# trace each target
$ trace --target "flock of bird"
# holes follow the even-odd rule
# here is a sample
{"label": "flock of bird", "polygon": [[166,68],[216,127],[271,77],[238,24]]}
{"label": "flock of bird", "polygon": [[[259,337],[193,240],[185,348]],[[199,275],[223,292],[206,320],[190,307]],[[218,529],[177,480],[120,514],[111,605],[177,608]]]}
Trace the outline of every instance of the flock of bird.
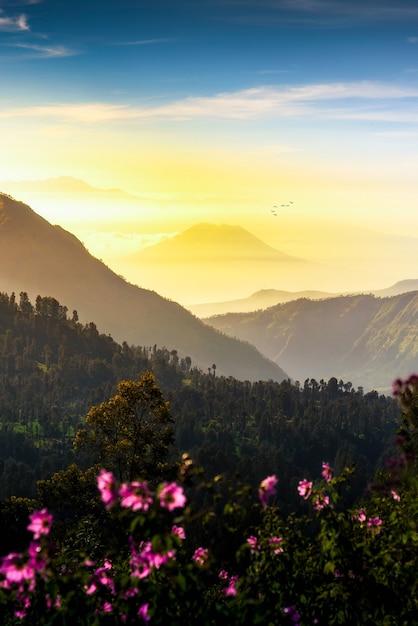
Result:
{"label": "flock of bird", "polygon": [[[275,209],[278,209],[279,207],[279,205],[274,205],[272,209],[271,210],[272,213],[276,218],[278,214]],[[293,201],[288,201],[288,203],[286,204],[281,204],[280,207],[289,207],[292,203],[293,205]]]}

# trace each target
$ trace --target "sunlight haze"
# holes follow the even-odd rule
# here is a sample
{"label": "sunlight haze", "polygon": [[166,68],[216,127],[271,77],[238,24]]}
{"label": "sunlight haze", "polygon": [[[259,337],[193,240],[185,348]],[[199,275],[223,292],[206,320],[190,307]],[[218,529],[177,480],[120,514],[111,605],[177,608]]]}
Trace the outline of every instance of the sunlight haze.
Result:
{"label": "sunlight haze", "polygon": [[[204,0],[200,2],[162,0],[95,4],[88,0],[57,5],[53,0],[0,2],[0,55],[2,66],[0,106],[0,190],[27,204],[46,219],[74,233],[92,253],[130,281],[185,304],[246,296],[259,289],[317,289],[340,292],[383,288],[399,280],[416,277],[418,254],[417,170],[418,8],[404,0],[305,3],[280,0],[272,2]],[[215,240],[211,260],[196,257],[193,267],[184,268],[176,258],[155,260],[153,266],[126,258],[200,224],[238,225],[275,250],[307,262],[285,268],[251,265],[251,250],[239,268],[226,267]]]}

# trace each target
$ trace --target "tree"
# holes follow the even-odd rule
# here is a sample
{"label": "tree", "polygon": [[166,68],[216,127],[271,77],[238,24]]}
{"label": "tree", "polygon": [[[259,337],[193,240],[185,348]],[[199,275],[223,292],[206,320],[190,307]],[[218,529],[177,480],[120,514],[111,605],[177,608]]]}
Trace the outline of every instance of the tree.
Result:
{"label": "tree", "polygon": [[172,424],[174,420],[170,414],[169,403],[164,401],[161,390],[157,386],[154,374],[146,370],[138,381],[121,381],[118,386],[118,393],[108,401],[91,408],[86,418],[86,427],[77,432],[74,444],[77,449],[84,449],[93,454],[93,461],[100,463],[103,467],[116,473],[121,481],[131,480],[135,478],[160,479],[168,470],[167,459],[170,445],[174,443]]}

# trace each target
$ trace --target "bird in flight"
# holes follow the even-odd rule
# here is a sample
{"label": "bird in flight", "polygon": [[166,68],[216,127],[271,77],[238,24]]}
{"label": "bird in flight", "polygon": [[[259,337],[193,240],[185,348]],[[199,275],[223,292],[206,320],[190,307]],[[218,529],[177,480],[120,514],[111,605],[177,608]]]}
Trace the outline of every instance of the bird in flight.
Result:
{"label": "bird in flight", "polygon": [[[279,206],[281,207],[289,207],[292,203],[293,205],[294,201],[288,201],[288,203],[284,203]],[[276,215],[277,217],[277,213],[275,209],[278,209],[278,205],[274,205],[271,211],[275,217]]]}

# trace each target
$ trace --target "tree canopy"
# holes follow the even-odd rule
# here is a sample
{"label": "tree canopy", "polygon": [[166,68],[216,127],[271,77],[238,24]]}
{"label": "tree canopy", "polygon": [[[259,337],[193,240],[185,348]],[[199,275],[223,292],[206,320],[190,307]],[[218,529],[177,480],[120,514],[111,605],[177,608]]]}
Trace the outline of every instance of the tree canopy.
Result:
{"label": "tree canopy", "polygon": [[94,459],[104,467],[115,472],[121,481],[132,480],[136,477],[155,477],[164,475],[168,468],[167,459],[170,445],[174,443],[174,438],[172,424],[174,420],[171,415],[168,402],[164,401],[162,393],[152,372],[146,371],[141,376],[138,382],[122,381],[118,384],[118,393],[107,401],[91,408],[86,418],[86,426],[77,432],[74,444],[77,449],[85,449],[93,454]]}

